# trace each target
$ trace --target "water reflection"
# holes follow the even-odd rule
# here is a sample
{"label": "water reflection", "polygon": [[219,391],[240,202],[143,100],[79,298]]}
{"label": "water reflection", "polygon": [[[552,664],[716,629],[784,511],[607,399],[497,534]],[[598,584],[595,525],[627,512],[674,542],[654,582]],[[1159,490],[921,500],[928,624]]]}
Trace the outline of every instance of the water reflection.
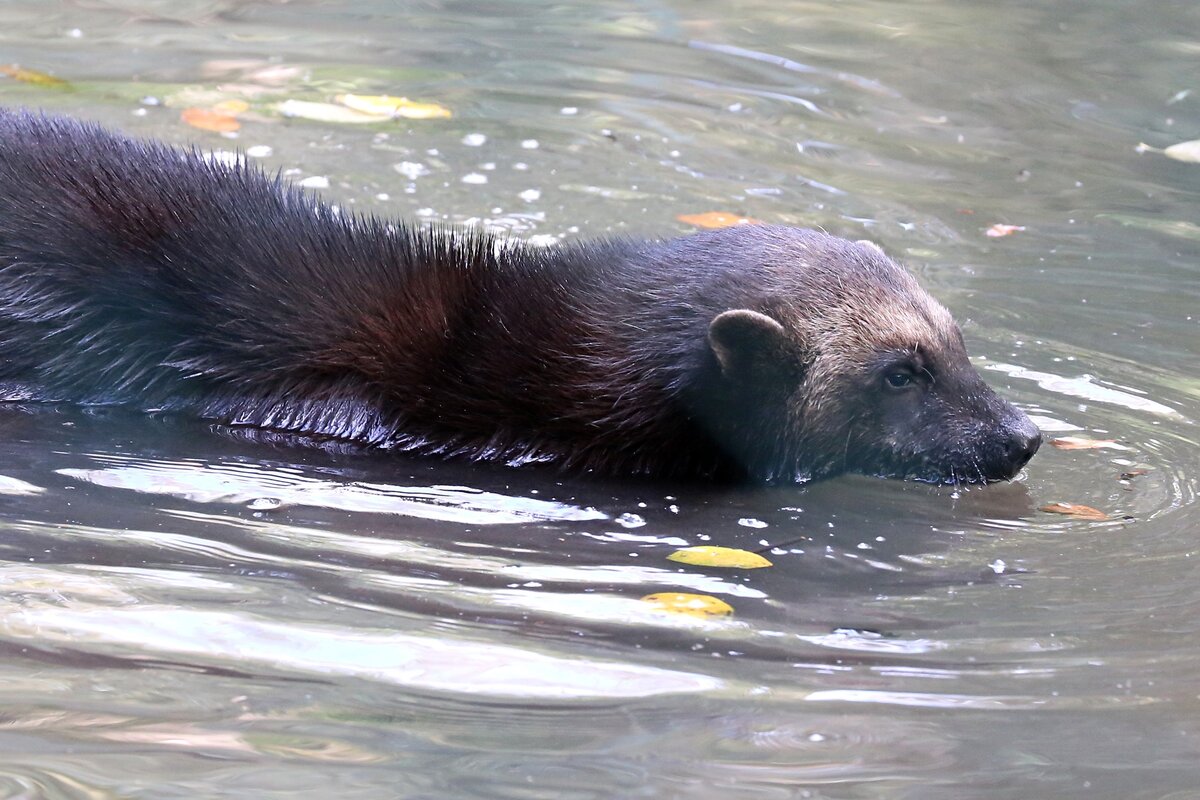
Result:
{"label": "water reflection", "polygon": [[1018,378],[1034,381],[1044,390],[1090,401],[1112,404],[1128,409],[1162,415],[1175,415],[1180,412],[1142,395],[1146,394],[1127,387],[1116,388],[1098,385],[1093,376],[1087,375],[1070,378],[1004,363],[985,364],[984,369],[997,371]]}
{"label": "water reflection", "polygon": [[5,580],[16,585],[21,600],[0,613],[0,634],[10,640],[36,639],[42,649],[68,648],[72,653],[99,648],[105,655],[130,658],[137,662],[170,661],[174,663],[304,675],[313,680],[359,678],[399,685],[412,692],[476,693],[494,698],[558,700],[645,697],[650,695],[718,690],[723,682],[709,676],[619,662],[560,656],[521,647],[458,639],[435,629],[425,634],[358,628],[350,632],[336,627],[262,620],[249,613],[229,613],[143,603],[131,605],[128,592],[137,590],[138,573],[124,572],[121,588],[107,585],[103,576],[75,577],[84,603],[70,590],[56,589],[43,599],[36,596],[39,585],[59,577],[56,571],[20,568],[5,570]]}
{"label": "water reflection", "polygon": [[99,469],[59,469],[59,474],[104,487],[179,497],[193,502],[246,505],[255,510],[273,510],[292,505],[310,506],[354,512],[392,514],[473,525],[508,524],[544,520],[576,521],[607,518],[597,510],[456,486],[406,486],[315,479],[288,469],[273,469],[249,463],[206,463],[191,461],[153,461],[114,455],[98,455],[93,457],[107,466]]}

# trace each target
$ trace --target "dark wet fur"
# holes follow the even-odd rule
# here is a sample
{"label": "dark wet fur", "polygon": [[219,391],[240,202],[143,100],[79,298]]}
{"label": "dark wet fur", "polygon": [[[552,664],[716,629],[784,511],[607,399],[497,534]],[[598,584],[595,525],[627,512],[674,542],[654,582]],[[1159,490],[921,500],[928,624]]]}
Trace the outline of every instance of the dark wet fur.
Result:
{"label": "dark wet fur", "polygon": [[[814,323],[842,287],[869,307],[876,292],[900,297],[919,288],[875,249],[809,231],[765,226],[708,233],[669,242],[602,241],[541,249],[497,242],[485,235],[422,229],[336,213],[312,196],[248,168],[206,162],[199,154],[122,137],[72,120],[5,111],[0,118],[0,397],[183,411],[229,425],[292,432],[420,453],[514,463],[543,462],[616,474],[793,480],[851,470],[943,479],[994,479],[1016,470],[978,466],[988,459],[969,443],[874,450],[848,419],[835,423],[805,409],[813,397],[837,396],[815,370]],[[723,310],[751,308],[783,320],[790,338],[771,344],[769,364],[749,355],[737,375],[721,368],[709,343],[709,325]],[[988,393],[970,420],[955,412],[951,421],[996,439],[1010,409],[975,378],[968,390]]]}

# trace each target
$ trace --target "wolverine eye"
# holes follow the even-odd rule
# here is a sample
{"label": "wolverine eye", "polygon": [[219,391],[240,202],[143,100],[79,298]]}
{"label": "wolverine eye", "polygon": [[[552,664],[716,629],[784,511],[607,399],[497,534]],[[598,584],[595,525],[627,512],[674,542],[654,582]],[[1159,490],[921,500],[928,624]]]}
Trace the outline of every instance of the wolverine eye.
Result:
{"label": "wolverine eye", "polygon": [[896,390],[901,390],[911,386],[914,382],[914,376],[909,371],[891,371],[885,375],[884,380],[886,386],[891,389]]}

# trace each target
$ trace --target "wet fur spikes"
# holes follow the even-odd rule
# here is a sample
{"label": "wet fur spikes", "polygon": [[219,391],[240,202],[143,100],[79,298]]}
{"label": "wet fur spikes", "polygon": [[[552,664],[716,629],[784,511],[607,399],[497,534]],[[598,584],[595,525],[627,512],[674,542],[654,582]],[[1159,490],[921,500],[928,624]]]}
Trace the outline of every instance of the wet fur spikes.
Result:
{"label": "wet fur spikes", "polygon": [[[236,426],[443,456],[624,474],[793,481],[849,470],[907,475],[1010,477],[1036,448],[1036,428],[978,381],[950,316],[877,248],[798,229],[750,225],[665,242],[595,241],[538,249],[477,234],[425,229],[335,213],[316,198],[245,165],[228,166],[187,151],[135,140],[69,119],[5,111],[0,119],[0,397],[173,410]],[[879,393],[878,364],[916,343],[946,379],[921,396]]]}

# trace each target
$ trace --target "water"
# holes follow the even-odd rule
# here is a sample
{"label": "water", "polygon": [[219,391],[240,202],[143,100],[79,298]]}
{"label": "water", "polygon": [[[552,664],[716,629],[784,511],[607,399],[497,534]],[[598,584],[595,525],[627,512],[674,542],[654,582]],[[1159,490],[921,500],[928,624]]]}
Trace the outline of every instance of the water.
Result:
{"label": "water", "polygon": [[[264,167],[313,184],[346,210],[489,226],[541,241],[608,234],[669,235],[690,229],[675,216],[717,210],[874,240],[907,263],[960,320],[983,373],[1054,435],[1114,440],[1120,449],[1043,450],[1016,483],[968,491],[851,477],[800,488],[730,489],[609,481],[237,440],[190,421],[63,409],[0,411],[0,798],[866,798],[1200,798],[1200,564],[1197,459],[1200,375],[1200,167],[1134,149],[1200,138],[1199,7],[1190,4],[913,2],[281,3],[145,0],[98,3],[17,1],[0,7],[4,59],[69,80],[71,87],[0,81],[0,103],[56,109],[144,135],[225,151],[250,148]],[[398,94],[451,108],[454,117],[361,126],[277,118],[268,106],[289,99],[326,101],[343,92]],[[679,566],[664,557],[694,543],[762,551],[775,565],[755,572]],[[731,619],[662,617],[637,598],[665,590],[715,595],[736,608]],[[234,139],[183,126],[179,108],[237,98],[250,102]],[[1038,511],[1053,502],[1089,505],[1110,515],[1097,522]],[[1002,238],[984,235],[997,222],[1025,228]]]}

